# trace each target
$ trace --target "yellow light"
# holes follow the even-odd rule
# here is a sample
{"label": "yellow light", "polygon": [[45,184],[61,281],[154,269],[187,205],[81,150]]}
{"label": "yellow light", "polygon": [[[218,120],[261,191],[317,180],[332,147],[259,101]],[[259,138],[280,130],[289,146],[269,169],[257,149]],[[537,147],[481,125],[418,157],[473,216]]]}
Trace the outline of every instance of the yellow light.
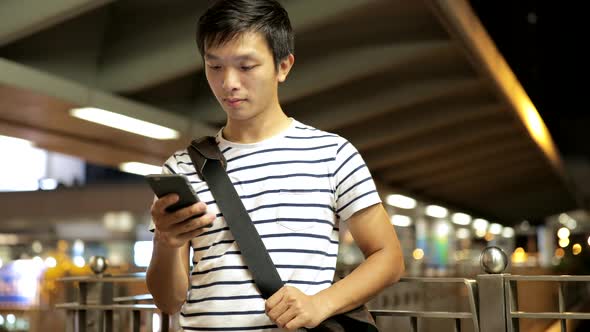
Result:
{"label": "yellow light", "polygon": [[77,108],[70,110],[70,114],[74,117],[99,124],[110,127],[155,139],[164,140],[175,139],[179,137],[179,132],[173,129],[169,128],[145,121],[137,119],[117,113],[112,112],[97,108]]}
{"label": "yellow light", "polygon": [[558,167],[560,167],[560,158],[551,138],[549,132],[537,110],[524,91],[523,93],[518,99],[517,111],[531,137],[553,163]]}
{"label": "yellow light", "polygon": [[490,241],[492,241],[495,237],[495,235],[489,232],[487,234],[486,232],[484,239],[489,242]]}
{"label": "yellow light", "polygon": [[527,259],[527,254],[522,247],[517,247],[519,248],[516,248],[512,255],[512,262],[515,263],[525,263]]}
{"label": "yellow light", "polygon": [[543,145],[547,144],[548,138],[548,133],[546,129],[542,119],[532,104],[530,104],[525,108],[526,122],[527,126],[530,132],[534,139]]}
{"label": "yellow light", "polygon": [[560,248],[557,248],[555,251],[555,257],[559,258],[563,258],[565,254],[565,253],[564,249]]}
{"label": "yellow light", "polygon": [[581,253],[582,249],[581,245],[577,243],[572,246],[572,251],[573,255],[577,255]]}
{"label": "yellow light", "polygon": [[414,250],[412,254],[414,259],[417,260],[421,260],[424,256],[424,251],[422,249],[418,248]]}
{"label": "yellow light", "polygon": [[561,238],[558,243],[560,247],[564,248],[568,246],[570,241],[569,242],[569,238]]}

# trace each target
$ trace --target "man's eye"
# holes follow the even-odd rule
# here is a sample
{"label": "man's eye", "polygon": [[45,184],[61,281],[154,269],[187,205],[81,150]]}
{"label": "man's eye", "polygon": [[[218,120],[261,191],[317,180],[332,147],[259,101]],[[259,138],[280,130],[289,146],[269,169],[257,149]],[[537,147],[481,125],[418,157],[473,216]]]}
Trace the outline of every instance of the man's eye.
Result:
{"label": "man's eye", "polygon": [[209,65],[208,67],[212,70],[217,71],[221,69],[221,66],[217,65]]}
{"label": "man's eye", "polygon": [[257,66],[241,66],[241,70],[245,71],[249,71],[256,67]]}

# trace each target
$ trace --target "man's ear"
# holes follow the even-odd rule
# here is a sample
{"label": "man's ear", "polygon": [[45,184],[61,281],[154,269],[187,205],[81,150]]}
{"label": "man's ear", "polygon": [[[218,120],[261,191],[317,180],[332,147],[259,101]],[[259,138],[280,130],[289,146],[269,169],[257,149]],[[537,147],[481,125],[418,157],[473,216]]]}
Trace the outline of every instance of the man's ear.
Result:
{"label": "man's ear", "polygon": [[278,72],[277,79],[279,83],[281,83],[285,81],[294,63],[295,59],[293,54],[290,54],[282,60],[279,64],[278,68]]}

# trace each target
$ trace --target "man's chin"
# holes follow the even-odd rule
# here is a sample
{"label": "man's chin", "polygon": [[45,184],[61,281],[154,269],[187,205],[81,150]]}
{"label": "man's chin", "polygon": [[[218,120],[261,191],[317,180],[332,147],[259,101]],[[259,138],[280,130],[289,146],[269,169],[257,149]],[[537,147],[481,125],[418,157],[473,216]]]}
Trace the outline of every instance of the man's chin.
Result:
{"label": "man's chin", "polygon": [[236,121],[246,121],[253,118],[255,115],[251,110],[245,109],[224,109],[226,113],[228,120],[230,119]]}

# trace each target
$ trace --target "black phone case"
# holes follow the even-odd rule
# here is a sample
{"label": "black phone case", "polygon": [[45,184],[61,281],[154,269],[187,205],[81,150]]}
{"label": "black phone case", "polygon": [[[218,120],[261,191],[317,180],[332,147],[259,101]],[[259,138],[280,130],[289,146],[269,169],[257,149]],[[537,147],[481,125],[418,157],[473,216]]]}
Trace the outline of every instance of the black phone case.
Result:
{"label": "black phone case", "polygon": [[[160,198],[169,194],[174,193],[179,196],[179,201],[166,208],[166,212],[174,212],[185,207],[195,204],[200,200],[194,191],[187,177],[179,174],[155,174],[153,175],[147,175],[146,179],[148,183],[157,197]],[[189,220],[203,215],[201,214],[190,217]],[[210,227],[213,225],[207,225],[206,227]]]}

